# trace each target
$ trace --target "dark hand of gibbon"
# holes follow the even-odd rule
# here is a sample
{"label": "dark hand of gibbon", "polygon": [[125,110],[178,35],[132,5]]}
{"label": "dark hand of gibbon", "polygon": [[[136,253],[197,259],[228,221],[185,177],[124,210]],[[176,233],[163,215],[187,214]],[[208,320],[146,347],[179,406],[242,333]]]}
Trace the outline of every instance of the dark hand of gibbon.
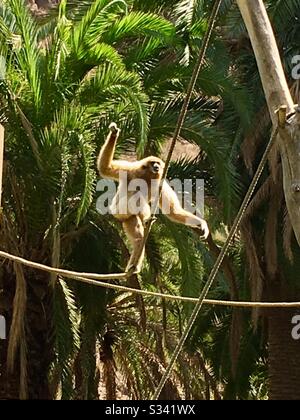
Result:
{"label": "dark hand of gibbon", "polygon": [[[140,248],[143,242],[145,229],[145,223],[151,218],[151,203],[156,193],[161,180],[164,168],[164,162],[160,159],[154,156],[150,156],[138,161],[131,162],[124,160],[113,160],[117,140],[121,131],[114,122],[109,125],[109,133],[103,146],[100,151],[97,162],[98,169],[101,176],[119,181],[118,189],[111,206],[111,211],[115,218],[122,222],[123,227],[132,247],[132,251],[130,259],[126,269],[127,272],[140,272],[143,261],[145,250]],[[208,226],[205,220],[183,209],[176,194],[166,181],[163,181],[162,192],[159,205],[165,215],[172,221],[186,225],[196,229],[205,240],[209,234]],[[147,183],[148,189],[152,193],[141,197],[139,208],[137,213],[133,213],[126,204],[124,211],[124,205],[133,196],[135,192],[128,192],[126,186],[123,185],[124,181],[120,176],[120,171],[126,172],[127,176],[127,183],[136,179],[143,180]],[[156,192],[153,189],[153,181],[157,188]],[[127,194],[124,198],[124,190]],[[118,211],[122,207],[122,212]],[[163,211],[168,208],[167,212]]]}

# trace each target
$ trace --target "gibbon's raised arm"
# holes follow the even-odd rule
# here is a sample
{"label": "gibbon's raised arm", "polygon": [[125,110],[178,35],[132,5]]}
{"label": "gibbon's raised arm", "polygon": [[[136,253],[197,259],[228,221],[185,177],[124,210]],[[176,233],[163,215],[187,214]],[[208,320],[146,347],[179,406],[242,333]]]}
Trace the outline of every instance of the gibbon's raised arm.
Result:
{"label": "gibbon's raised arm", "polygon": [[115,151],[116,143],[120,134],[120,130],[115,123],[111,123],[109,127],[109,133],[104,144],[101,149],[97,161],[97,166],[101,176],[105,178],[111,178],[115,180],[119,180],[119,171],[121,168],[120,161],[114,161],[113,158]]}

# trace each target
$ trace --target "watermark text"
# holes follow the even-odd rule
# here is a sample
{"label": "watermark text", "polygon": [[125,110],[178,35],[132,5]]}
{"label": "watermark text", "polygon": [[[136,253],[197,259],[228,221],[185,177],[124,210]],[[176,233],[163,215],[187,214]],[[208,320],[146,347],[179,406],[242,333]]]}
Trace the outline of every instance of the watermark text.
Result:
{"label": "watermark text", "polygon": [[297,55],[292,58],[292,66],[293,64],[292,73],[292,78],[295,80],[300,80],[300,55]]}
{"label": "watermark text", "polygon": [[295,315],[292,319],[292,324],[295,325],[292,330],[292,332],[291,334],[293,339],[296,340],[300,340],[300,315]]}
{"label": "watermark text", "polygon": [[5,340],[6,338],[6,321],[4,316],[2,315],[0,315],[0,339]]}
{"label": "watermark text", "polygon": [[[98,181],[96,189],[100,194],[97,200],[96,205],[97,211],[103,215],[109,214],[116,215],[128,214],[137,215],[145,212],[145,207],[149,207],[150,214],[158,213],[159,209],[156,207],[157,199],[159,192],[159,180],[152,180],[148,183],[143,179],[136,178],[128,181],[128,175],[126,171],[120,171],[119,176],[119,186],[116,185],[114,181],[106,179],[102,179]],[[161,197],[159,201],[159,207],[164,215],[171,214],[174,209],[183,209],[192,214],[203,214],[204,210],[204,180],[200,179],[195,180],[187,179],[184,180],[174,179],[169,182],[165,181],[163,184]]]}

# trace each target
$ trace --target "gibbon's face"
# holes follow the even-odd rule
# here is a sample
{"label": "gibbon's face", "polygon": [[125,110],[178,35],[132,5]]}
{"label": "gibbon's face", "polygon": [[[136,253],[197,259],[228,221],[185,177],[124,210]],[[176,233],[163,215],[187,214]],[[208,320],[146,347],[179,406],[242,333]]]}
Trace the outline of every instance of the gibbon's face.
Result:
{"label": "gibbon's face", "polygon": [[164,167],[165,166],[163,161],[159,158],[150,156],[151,157],[146,158],[141,161],[141,175],[143,178],[158,179],[162,176],[163,171]]}

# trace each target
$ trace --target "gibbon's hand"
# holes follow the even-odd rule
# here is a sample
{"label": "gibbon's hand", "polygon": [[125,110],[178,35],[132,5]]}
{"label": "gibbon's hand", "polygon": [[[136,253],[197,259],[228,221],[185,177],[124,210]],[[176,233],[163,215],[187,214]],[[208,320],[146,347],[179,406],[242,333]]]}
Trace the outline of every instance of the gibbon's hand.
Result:
{"label": "gibbon's hand", "polygon": [[193,229],[197,232],[200,237],[201,238],[206,240],[208,237],[210,233],[207,223],[203,218],[201,223],[202,224],[198,226],[194,228]]}
{"label": "gibbon's hand", "polygon": [[116,123],[112,122],[111,124],[110,122],[109,129],[113,134],[116,134],[120,132],[120,130],[117,125]]}

